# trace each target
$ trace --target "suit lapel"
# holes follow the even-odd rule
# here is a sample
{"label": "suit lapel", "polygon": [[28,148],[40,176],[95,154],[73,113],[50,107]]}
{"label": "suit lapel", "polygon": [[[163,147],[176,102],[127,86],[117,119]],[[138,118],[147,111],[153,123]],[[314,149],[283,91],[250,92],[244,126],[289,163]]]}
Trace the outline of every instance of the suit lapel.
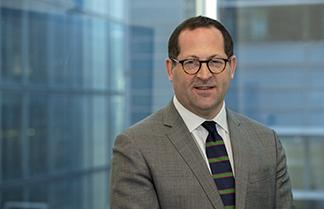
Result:
{"label": "suit lapel", "polygon": [[167,108],[164,117],[164,121],[165,125],[170,127],[170,130],[167,136],[174,145],[176,149],[182,157],[185,162],[191,170],[197,179],[215,209],[223,209],[222,201],[220,197],[217,192],[215,192],[216,187],[214,182],[210,175],[209,171],[203,158],[192,136],[188,130],[182,119],[176,110],[172,102]]}
{"label": "suit lapel", "polygon": [[247,188],[248,176],[249,166],[248,168],[249,156],[249,152],[248,148],[250,147],[248,137],[249,139],[249,134],[242,128],[240,122],[236,118],[233,112],[227,110],[227,115],[229,128],[230,136],[232,147],[235,169],[236,193],[236,209],[241,209],[245,208],[245,203]]}

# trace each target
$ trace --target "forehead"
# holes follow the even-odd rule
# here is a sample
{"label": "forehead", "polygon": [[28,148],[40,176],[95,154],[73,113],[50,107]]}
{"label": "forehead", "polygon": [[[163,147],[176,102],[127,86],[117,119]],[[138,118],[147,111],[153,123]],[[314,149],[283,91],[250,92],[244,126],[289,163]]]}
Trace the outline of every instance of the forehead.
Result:
{"label": "forehead", "polygon": [[180,34],[179,37],[179,44],[180,54],[186,53],[184,54],[188,56],[192,55],[190,54],[199,56],[200,55],[204,56],[205,55],[210,55],[210,53],[213,53],[217,55],[222,55],[225,53],[224,48],[224,39],[222,34],[219,30],[214,27],[201,27],[192,30],[188,29],[183,30]]}

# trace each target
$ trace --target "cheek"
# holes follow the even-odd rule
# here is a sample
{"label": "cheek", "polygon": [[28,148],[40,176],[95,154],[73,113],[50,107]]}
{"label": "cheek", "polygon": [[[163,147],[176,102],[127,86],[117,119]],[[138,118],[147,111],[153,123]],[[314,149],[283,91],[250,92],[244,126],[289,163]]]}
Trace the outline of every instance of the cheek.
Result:
{"label": "cheek", "polygon": [[190,79],[185,77],[185,75],[174,74],[173,79],[173,84],[175,91],[180,92],[186,92],[190,91],[191,82],[193,82]]}

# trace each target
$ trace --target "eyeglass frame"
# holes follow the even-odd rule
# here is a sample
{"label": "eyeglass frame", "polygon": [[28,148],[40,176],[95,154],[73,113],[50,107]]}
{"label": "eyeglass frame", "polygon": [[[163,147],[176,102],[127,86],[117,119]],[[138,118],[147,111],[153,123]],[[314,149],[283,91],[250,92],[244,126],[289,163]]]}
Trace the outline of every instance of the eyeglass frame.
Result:
{"label": "eyeglass frame", "polygon": [[[194,59],[190,58],[188,59],[178,60],[174,58],[169,57],[170,60],[176,63],[180,63],[182,66],[183,71],[187,74],[191,75],[195,75],[196,74],[200,71],[202,64],[202,63],[206,63],[207,69],[208,69],[210,73],[215,74],[219,74],[223,72],[226,68],[227,63],[229,63],[231,61],[232,57],[231,55],[231,57],[226,59],[227,58],[218,58],[220,57],[215,58],[215,57],[205,60]],[[199,62],[199,67],[196,72],[192,73],[189,73],[185,70],[184,66],[184,62],[189,60],[194,60]],[[223,60],[225,63],[223,68],[220,72],[216,72],[216,73],[212,71],[211,70],[208,63],[215,59]]]}

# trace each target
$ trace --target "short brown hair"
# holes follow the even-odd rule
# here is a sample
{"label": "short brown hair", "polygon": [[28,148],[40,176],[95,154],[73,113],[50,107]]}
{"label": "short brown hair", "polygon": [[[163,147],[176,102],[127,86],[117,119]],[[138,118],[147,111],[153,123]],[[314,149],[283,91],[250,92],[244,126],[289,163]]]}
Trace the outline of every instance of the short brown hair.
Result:
{"label": "short brown hair", "polygon": [[231,36],[227,29],[218,21],[207,17],[202,16],[198,16],[196,17],[192,17],[184,21],[179,25],[178,25],[172,33],[169,39],[168,46],[168,56],[171,58],[177,58],[180,52],[179,41],[179,36],[182,31],[187,29],[192,30],[203,27],[214,27],[219,30],[222,34],[224,39],[224,50],[227,56],[230,57],[233,55],[233,41]]}

